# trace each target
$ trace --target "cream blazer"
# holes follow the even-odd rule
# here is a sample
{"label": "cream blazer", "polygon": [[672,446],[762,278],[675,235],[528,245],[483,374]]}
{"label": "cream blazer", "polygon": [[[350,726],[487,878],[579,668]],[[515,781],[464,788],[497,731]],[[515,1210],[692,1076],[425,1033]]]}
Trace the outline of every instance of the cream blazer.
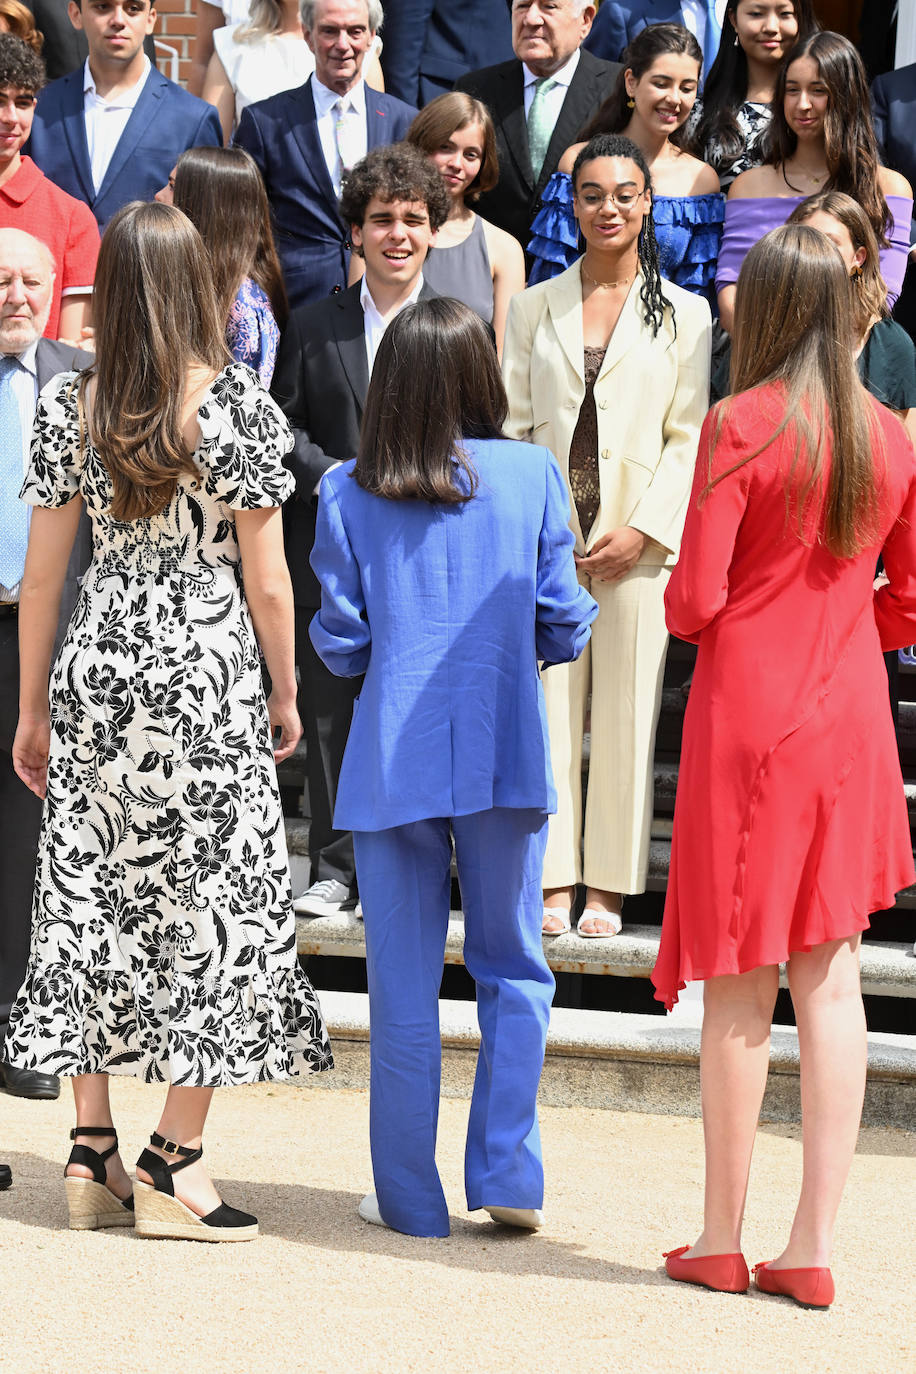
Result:
{"label": "cream blazer", "polygon": [[[626,299],[595,385],[601,508],[591,530],[582,532],[573,502],[570,521],[580,555],[609,531],[629,524],[650,539],[639,561],[657,565],[675,564],[695,466],[700,428],[709,406],[711,319],[707,301],[665,280],[662,287],[676,314],[676,334],[668,311],[656,338],[643,320],[642,275],[637,275]],[[506,434],[551,448],[567,478],[569,450],[585,391],[581,280],[578,261],[561,275],[520,292],[510,302],[502,365],[510,409]]]}

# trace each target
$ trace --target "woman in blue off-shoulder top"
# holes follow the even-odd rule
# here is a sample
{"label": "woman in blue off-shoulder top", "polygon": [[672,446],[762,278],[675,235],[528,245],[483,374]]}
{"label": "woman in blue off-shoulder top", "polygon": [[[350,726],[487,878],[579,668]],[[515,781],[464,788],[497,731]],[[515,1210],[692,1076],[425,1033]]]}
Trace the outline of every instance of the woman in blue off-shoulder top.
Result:
{"label": "woman in blue off-shoulder top", "polygon": [[[614,91],[582,134],[583,141],[599,133],[622,133],[634,141],[647,158],[656,192],[653,207],[662,276],[714,303],[714,281],[724,213],[724,202],[714,170],[681,148],[684,127],[695,102],[703,53],[693,35],[680,24],[656,24],[643,29],[630,44]],[[580,255],[578,227],[574,216],[571,168],[583,142],[568,148],[542,194],[540,209],[533,223],[528,252],[535,258],[528,284],[547,280],[570,266]]]}

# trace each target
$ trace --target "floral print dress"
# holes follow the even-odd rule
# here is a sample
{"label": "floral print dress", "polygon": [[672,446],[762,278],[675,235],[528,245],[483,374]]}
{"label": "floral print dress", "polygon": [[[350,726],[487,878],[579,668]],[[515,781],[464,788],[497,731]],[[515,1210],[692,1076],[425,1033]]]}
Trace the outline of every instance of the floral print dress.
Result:
{"label": "floral print dress", "polygon": [[233,510],[279,506],[294,487],[280,460],[292,442],[285,420],[249,368],[233,362],[210,385],[199,409],[198,480],[183,475],[169,507],[157,517],[122,524],[109,515],[112,490],[107,470],[89,441],[81,445],[76,373],[57,376],[39,397],[24,499],[35,505],[58,508],[81,493],[93,526],[93,558],[50,681],[51,748],[34,899],[31,961],[10,1021],[5,1057],[18,1066],[67,1075],[107,1072],[190,1086],[214,1086],[288,1077],[333,1066],[315,992],[298,966],[285,837],[255,635],[243,593]]}

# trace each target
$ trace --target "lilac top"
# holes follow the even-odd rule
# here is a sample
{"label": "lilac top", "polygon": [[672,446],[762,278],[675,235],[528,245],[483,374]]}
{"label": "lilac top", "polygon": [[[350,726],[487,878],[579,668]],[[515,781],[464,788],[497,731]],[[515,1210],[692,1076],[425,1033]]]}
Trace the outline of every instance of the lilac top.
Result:
{"label": "lilac top", "polygon": [[229,314],[226,329],[227,346],[234,359],[247,365],[257,372],[263,385],[268,388],[272,378],[279,341],[279,330],[266,294],[258,284],[246,277],[242,282]]}
{"label": "lilac top", "polygon": [[[750,248],[769,231],[785,223],[794,209],[805,197],[789,197],[736,198],[726,201],[724,230],[716,276],[716,291],[737,281],[741,266]],[[881,270],[888,290],[888,304],[892,307],[900,293],[907,264],[913,201],[909,198],[891,195],[886,198],[891,218],[888,228],[889,247],[880,249]]]}

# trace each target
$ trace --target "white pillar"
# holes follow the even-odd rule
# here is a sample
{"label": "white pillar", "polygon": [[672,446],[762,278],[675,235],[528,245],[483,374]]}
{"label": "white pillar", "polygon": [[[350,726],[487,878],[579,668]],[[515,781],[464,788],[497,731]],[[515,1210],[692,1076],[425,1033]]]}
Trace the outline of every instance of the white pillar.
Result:
{"label": "white pillar", "polygon": [[898,22],[895,55],[895,69],[916,62],[916,0],[899,0],[898,9]]}

